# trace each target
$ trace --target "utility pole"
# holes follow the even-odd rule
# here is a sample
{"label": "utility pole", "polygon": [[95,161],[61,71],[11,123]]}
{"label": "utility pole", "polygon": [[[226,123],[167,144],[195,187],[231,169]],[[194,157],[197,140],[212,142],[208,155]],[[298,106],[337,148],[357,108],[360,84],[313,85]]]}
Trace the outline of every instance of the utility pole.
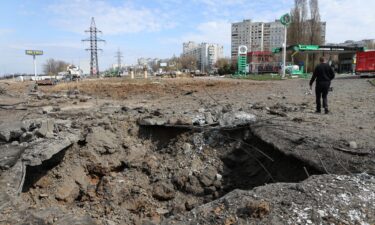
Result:
{"label": "utility pole", "polygon": [[118,51],[117,51],[115,56],[117,59],[118,72],[118,76],[120,76],[120,72],[122,67],[121,66],[123,56],[119,48]]}
{"label": "utility pole", "polygon": [[90,37],[81,41],[86,42],[90,42],[90,48],[86,49],[86,51],[90,51],[91,55],[90,64],[90,75],[95,76],[99,76],[99,71],[98,56],[97,52],[100,51],[102,51],[102,49],[98,49],[98,42],[105,42],[105,40],[98,38],[97,35],[98,33],[102,33],[101,31],[96,28],[94,17],[92,17],[91,21],[91,25],[88,31],[87,29],[85,32],[90,34]]}

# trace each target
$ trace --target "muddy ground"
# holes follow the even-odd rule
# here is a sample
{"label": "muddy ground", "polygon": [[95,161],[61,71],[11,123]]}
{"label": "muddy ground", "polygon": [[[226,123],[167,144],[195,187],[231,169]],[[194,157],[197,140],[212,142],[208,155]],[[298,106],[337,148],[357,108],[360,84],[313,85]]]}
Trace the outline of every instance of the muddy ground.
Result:
{"label": "muddy ground", "polygon": [[364,79],[336,79],[333,83],[334,91],[329,94],[330,114],[315,114],[314,95],[308,94],[308,80],[256,81],[217,78],[184,78],[139,80],[115,79],[91,80],[35,88],[32,83],[0,82],[0,93],[0,224],[251,224],[375,224],[375,205],[375,87]]}

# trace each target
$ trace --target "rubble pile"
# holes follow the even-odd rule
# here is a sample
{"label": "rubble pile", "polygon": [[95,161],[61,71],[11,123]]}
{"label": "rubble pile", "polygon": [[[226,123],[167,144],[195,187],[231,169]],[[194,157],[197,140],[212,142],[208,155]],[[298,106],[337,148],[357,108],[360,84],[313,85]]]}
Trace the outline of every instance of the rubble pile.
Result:
{"label": "rubble pile", "polygon": [[[197,109],[181,110],[168,106],[135,104],[131,105],[120,101],[97,100],[76,89],[71,89],[58,93],[33,92],[23,104],[28,111],[18,120],[0,122],[0,224],[93,224],[103,225],[126,224],[345,224],[375,224],[375,176],[374,150],[366,148],[364,143],[353,139],[338,140],[330,137],[319,137],[320,131],[303,132],[301,127],[312,128],[306,121],[315,119],[301,115],[310,107],[307,103],[286,103],[286,97],[273,96],[264,101],[236,104],[220,103],[199,104]],[[194,99],[199,91],[178,91],[183,97]],[[172,102],[182,96],[171,96]],[[269,102],[276,97],[277,102]]]}
{"label": "rubble pile", "polygon": [[184,216],[180,216],[163,222],[162,224],[373,224],[375,221],[375,177],[364,174],[350,176],[330,175],[314,176],[307,180],[297,184],[272,184],[265,186],[256,188],[251,191],[236,190],[218,200],[196,208]]}
{"label": "rubble pile", "polygon": [[77,142],[79,138],[79,131],[74,130],[67,126],[72,121],[47,119],[38,119],[34,120],[30,120],[10,122],[5,122],[0,125],[0,139],[3,143],[2,146],[3,150],[0,153],[2,160],[0,163],[0,169],[8,169],[12,166],[19,160],[20,160],[27,165],[32,166],[40,165],[42,161],[50,159],[55,154]]}
{"label": "rubble pile", "polygon": [[[254,165],[255,160],[262,159],[261,154],[246,155],[245,142],[250,136],[248,126],[256,122],[255,116],[243,111],[232,111],[215,109],[210,112],[202,109],[193,114],[174,117],[165,112],[159,112],[137,108],[131,109],[121,106],[105,104],[95,113],[90,113],[85,117],[74,121],[65,119],[66,113],[61,112],[63,119],[58,119],[59,111],[49,114],[57,118],[39,119],[4,125],[8,128],[3,130],[5,146],[22,146],[22,152],[19,152],[14,163],[19,162],[26,167],[21,184],[21,198],[31,206],[39,208],[48,205],[60,207],[63,212],[84,215],[102,222],[109,221],[115,223],[138,224],[146,221],[157,224],[167,218],[187,212],[198,206],[212,201],[237,188],[249,189],[265,183],[272,182],[258,165]],[[239,178],[250,171],[252,175],[250,179]],[[194,123],[197,117],[201,118],[201,123]],[[3,169],[8,169],[13,165],[9,164]]]}

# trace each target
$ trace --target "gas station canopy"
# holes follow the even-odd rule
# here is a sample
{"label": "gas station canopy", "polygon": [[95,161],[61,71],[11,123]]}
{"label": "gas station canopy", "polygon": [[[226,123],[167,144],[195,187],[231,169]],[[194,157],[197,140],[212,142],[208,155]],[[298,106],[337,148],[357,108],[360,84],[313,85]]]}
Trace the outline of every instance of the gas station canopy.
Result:
{"label": "gas station canopy", "polygon": [[[349,47],[345,46],[327,45],[303,45],[299,44],[301,45],[292,45],[287,47],[287,51],[299,52],[320,53],[334,53],[332,54],[339,53],[351,53],[362,52],[366,50],[364,47]],[[282,46],[278,48],[275,48],[271,51],[274,53],[281,53],[283,50]]]}

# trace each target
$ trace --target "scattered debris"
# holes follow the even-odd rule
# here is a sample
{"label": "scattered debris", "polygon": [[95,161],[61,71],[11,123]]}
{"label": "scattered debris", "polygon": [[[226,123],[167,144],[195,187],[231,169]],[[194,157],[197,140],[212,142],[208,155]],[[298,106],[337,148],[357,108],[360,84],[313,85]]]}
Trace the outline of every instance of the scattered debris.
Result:
{"label": "scattered debris", "polygon": [[[343,122],[342,110],[357,112],[350,104],[339,107],[337,102],[346,100],[341,96],[333,96],[332,105],[335,114],[327,116],[311,114],[315,100],[307,96],[296,96],[290,93],[300,86],[299,80],[284,82],[274,90],[275,95],[263,94],[268,86],[261,83],[246,82],[191,80],[160,81],[160,86],[104,80],[42,87],[34,93],[22,95],[22,104],[0,111],[0,223],[11,224],[41,223],[52,224],[277,224],[323,224],[327,223],[370,224],[374,221],[375,188],[374,177],[374,141],[366,136],[371,136],[373,126],[367,124],[369,117],[364,113],[359,121],[349,113],[345,115],[349,118]],[[350,93],[351,98],[358,98],[358,102],[374,100]],[[28,111],[15,111],[20,107],[25,107]],[[252,105],[247,104],[255,100],[259,102]],[[15,103],[10,101],[3,104],[11,105]],[[360,135],[357,127],[362,127]]]}
{"label": "scattered debris", "polygon": [[240,111],[241,112],[232,112],[224,113],[220,119],[219,117],[219,122],[220,126],[224,127],[228,127],[243,126],[251,124],[256,122],[256,118],[255,115]]}
{"label": "scattered debris", "polygon": [[350,141],[349,144],[350,148],[353,149],[357,149],[358,147],[356,142],[354,141]]}
{"label": "scattered debris", "polygon": [[8,93],[7,92],[5,88],[1,87],[0,88],[0,95],[4,95]]}

